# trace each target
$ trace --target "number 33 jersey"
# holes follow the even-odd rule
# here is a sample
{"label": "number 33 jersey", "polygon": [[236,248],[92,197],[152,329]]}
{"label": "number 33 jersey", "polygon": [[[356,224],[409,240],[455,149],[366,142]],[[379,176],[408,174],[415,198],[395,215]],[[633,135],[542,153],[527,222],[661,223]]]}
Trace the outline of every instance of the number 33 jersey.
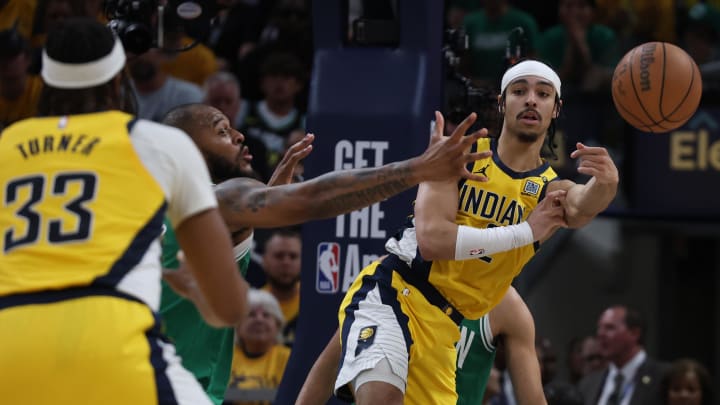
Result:
{"label": "number 33 jersey", "polygon": [[0,209],[0,234],[3,253],[0,257],[0,296],[11,294],[85,286],[110,287],[134,295],[156,310],[159,302],[160,255],[159,242],[166,210],[175,227],[185,218],[216,205],[206,167],[199,153],[187,135],[178,130],[143,120],[135,121],[132,116],[119,112],[104,112],[64,117],[52,117],[24,120],[8,128],[0,139],[0,185],[3,199]]}

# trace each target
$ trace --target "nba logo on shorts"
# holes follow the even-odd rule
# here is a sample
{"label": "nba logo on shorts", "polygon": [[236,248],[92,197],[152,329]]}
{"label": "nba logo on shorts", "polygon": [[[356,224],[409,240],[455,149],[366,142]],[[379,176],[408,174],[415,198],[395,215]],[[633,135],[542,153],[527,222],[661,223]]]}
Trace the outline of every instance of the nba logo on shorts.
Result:
{"label": "nba logo on shorts", "polygon": [[336,293],[339,289],[339,267],[340,247],[338,243],[330,242],[322,242],[318,244],[317,253],[316,290],[320,293]]}

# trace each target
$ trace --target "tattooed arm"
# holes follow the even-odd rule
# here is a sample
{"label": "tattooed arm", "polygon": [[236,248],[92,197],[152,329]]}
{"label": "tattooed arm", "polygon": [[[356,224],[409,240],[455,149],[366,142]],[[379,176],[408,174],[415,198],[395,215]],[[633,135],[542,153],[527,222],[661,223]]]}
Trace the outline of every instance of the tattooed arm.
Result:
{"label": "tattooed arm", "polygon": [[[490,156],[490,152],[470,153],[470,147],[482,135],[478,133],[466,136],[459,132],[445,138],[439,131],[432,131],[429,148],[419,156],[399,162],[390,163],[380,167],[330,172],[306,182],[269,187],[255,180],[240,178],[229,180],[216,186],[215,190],[223,217],[232,232],[249,227],[275,227],[291,225],[311,220],[330,218],[362,208],[386,199],[416,185],[420,182],[462,177],[479,180],[485,177],[468,172],[466,163]],[[442,116],[436,112],[436,120],[442,120]]]}
{"label": "tattooed arm", "polygon": [[306,182],[269,187],[258,181],[247,178],[231,179],[216,186],[215,190],[222,216],[233,233],[248,227],[275,227],[286,226],[317,219],[329,218],[371,205],[406,190],[418,183],[418,175],[413,173],[412,165],[408,161],[386,165],[378,168],[331,172]]}

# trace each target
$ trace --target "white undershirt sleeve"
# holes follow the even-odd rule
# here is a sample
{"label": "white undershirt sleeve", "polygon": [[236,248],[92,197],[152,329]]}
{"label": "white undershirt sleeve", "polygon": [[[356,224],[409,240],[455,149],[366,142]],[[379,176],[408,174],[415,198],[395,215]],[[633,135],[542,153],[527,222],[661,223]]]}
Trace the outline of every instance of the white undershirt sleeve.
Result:
{"label": "white undershirt sleeve", "polygon": [[167,215],[175,229],[185,219],[208,209],[217,207],[217,201],[211,185],[211,181],[206,164],[200,152],[187,134],[180,130],[175,128],[145,120],[138,120],[132,129],[131,134],[133,144],[143,163],[164,190],[168,205]]}
{"label": "white undershirt sleeve", "polygon": [[474,259],[513,249],[533,243],[534,239],[531,227],[526,221],[516,225],[479,229],[463,225],[458,226],[455,251],[455,260],[463,260]]}

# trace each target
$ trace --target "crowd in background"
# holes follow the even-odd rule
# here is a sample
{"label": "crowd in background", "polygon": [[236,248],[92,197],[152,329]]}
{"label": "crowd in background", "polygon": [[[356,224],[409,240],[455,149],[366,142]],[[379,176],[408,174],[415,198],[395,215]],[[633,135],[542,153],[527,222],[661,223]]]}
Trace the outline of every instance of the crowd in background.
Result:
{"label": "crowd in background", "polygon": [[[308,88],[313,59],[311,5],[309,0],[226,0],[228,7],[220,11],[215,25],[200,42],[183,31],[182,26],[169,24],[165,48],[178,49],[195,44],[184,52],[155,49],[129,57],[128,66],[141,117],[159,122],[168,110],[182,104],[203,102],[219,108],[243,134],[253,157],[252,165],[259,180],[267,181],[288,147],[304,135]],[[679,44],[694,58],[706,78],[717,77],[720,65],[720,1],[602,0],[511,1],[507,0],[447,0],[446,5],[446,27],[465,30],[470,48],[462,55],[458,70],[476,85],[494,90],[505,67],[507,42],[510,31],[522,26],[522,33],[515,38],[526,56],[544,60],[557,70],[563,82],[563,98],[570,99],[596,95],[609,99],[609,85],[615,65],[628,50],[646,41],[665,41]],[[256,231],[254,259],[248,278],[255,289],[250,295],[250,317],[236,328],[236,350],[230,386],[241,389],[276,388],[290,354],[299,307],[299,277],[301,266],[302,237],[297,229]],[[100,0],[0,0],[0,130],[16,121],[36,115],[43,82],[38,75],[45,34],[60,20],[73,16],[91,16],[107,22]],[[609,397],[597,382],[594,391],[589,382],[613,364],[622,369],[627,353],[643,351],[643,324],[633,310],[621,306],[619,313],[602,313],[595,332],[572,340],[567,346],[567,363],[563,373],[558,373],[557,350],[547,339],[538,338],[537,350],[549,404],[582,404]],[[657,394],[669,405],[713,403],[710,377],[701,359],[679,359],[661,375]],[[488,404],[512,404],[511,385],[500,357],[487,389]],[[348,18],[374,18],[372,10],[392,10],[395,2],[387,0],[350,1]],[[717,81],[705,80],[706,88],[717,85]],[[295,180],[302,181],[301,166]],[[556,374],[568,375],[562,383]]]}

